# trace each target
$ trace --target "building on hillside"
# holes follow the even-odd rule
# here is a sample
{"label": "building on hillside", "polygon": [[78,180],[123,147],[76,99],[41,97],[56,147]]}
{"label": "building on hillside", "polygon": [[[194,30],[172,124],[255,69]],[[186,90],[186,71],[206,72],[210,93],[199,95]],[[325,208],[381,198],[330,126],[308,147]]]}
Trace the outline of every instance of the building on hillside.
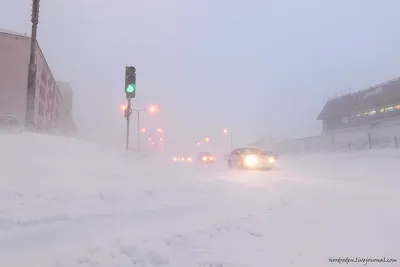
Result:
{"label": "building on hillside", "polygon": [[354,93],[349,94],[329,100],[325,105],[317,118],[323,122],[323,134],[328,135],[349,131],[353,131],[376,128],[382,126],[394,125],[400,123],[400,77],[368,88]]}
{"label": "building on hillside", "polygon": [[56,127],[58,129],[62,132],[67,133],[75,133],[76,131],[76,127],[75,122],[74,122],[72,113],[73,109],[73,91],[71,85],[69,84],[70,83],[57,81],[57,85],[61,93],[63,101],[61,102],[60,107],[60,112]]}
{"label": "building on hillside", "polygon": [[[25,116],[27,92],[28,69],[30,56],[30,37],[12,32],[0,31],[0,115],[11,116],[15,118],[22,124],[25,120]],[[47,131],[55,128],[59,113],[60,105],[62,101],[62,95],[56,83],[50,68],[47,63],[46,58],[37,44],[36,62],[37,66],[35,106],[35,124],[38,131]]]}

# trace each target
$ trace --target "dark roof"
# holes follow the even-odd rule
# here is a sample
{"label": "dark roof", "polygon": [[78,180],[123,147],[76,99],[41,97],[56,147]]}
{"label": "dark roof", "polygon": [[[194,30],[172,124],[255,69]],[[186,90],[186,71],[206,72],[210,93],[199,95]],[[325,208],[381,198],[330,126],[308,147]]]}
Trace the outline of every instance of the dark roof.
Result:
{"label": "dark roof", "polygon": [[319,120],[336,117],[343,117],[351,114],[354,115],[360,112],[365,112],[372,109],[379,108],[384,106],[400,104],[400,77],[381,84],[376,85],[360,91],[337,98],[330,100],[327,102],[317,118]]}
{"label": "dark roof", "polygon": [[326,118],[333,117],[338,117],[343,116],[347,114],[349,114],[351,105],[350,106],[351,97],[350,95],[346,95],[341,97],[330,100],[326,103],[322,110],[317,118],[318,120],[322,120]]}

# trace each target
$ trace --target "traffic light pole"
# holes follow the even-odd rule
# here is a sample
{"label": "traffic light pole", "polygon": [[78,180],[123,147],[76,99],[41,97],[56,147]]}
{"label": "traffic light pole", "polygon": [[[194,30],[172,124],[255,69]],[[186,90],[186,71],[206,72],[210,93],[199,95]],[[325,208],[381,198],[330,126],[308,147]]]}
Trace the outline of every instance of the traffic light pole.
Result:
{"label": "traffic light pole", "polygon": [[140,110],[137,110],[137,148],[139,152],[140,150]]}
{"label": "traffic light pole", "polygon": [[130,126],[130,116],[132,112],[131,105],[131,98],[128,98],[128,106],[126,110],[126,118],[127,122],[126,131],[126,150],[129,150],[129,142]]}
{"label": "traffic light pole", "polygon": [[125,91],[126,97],[128,101],[128,106],[125,113],[127,121],[126,138],[126,150],[129,150],[129,142],[130,122],[130,117],[132,113],[131,102],[131,98],[135,98],[136,92],[136,68],[132,66],[126,66],[125,69]]}

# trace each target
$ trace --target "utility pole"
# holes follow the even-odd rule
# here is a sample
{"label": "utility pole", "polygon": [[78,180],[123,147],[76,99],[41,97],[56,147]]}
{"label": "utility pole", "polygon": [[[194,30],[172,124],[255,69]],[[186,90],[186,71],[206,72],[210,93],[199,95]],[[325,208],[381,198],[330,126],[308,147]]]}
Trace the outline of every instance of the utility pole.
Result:
{"label": "utility pole", "polygon": [[26,126],[29,130],[33,130],[36,128],[35,121],[35,105],[36,83],[36,75],[37,71],[36,66],[37,34],[37,26],[39,22],[39,4],[40,0],[32,0],[32,14],[31,21],[32,23],[31,36],[30,59],[28,71],[28,77],[27,92],[26,105],[25,120]]}

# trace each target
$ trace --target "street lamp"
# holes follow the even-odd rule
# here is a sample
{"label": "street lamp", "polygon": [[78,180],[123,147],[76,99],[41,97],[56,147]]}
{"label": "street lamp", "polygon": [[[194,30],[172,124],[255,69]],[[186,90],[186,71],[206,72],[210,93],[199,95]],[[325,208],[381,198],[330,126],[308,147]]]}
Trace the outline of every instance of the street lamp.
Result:
{"label": "street lamp", "polygon": [[205,142],[209,142],[210,140],[210,138],[206,137],[205,140]]}
{"label": "street lamp", "polygon": [[140,149],[140,112],[145,112],[154,113],[158,110],[157,109],[155,105],[151,105],[146,109],[132,109],[132,113],[133,111],[137,113],[137,147],[139,151]]}
{"label": "street lamp", "polygon": [[225,135],[229,132],[230,134],[228,140],[228,147],[229,151],[231,151],[233,147],[232,140],[233,140],[232,137],[232,131],[227,131],[229,130],[225,128],[224,127],[223,132]]}
{"label": "street lamp", "polygon": [[141,131],[142,133],[146,133],[147,131],[147,129],[146,128],[142,128]]}
{"label": "street lamp", "polygon": [[150,105],[148,108],[148,112],[150,113],[154,113],[158,111],[158,110],[157,106],[153,105]]}
{"label": "street lamp", "polygon": [[127,117],[128,115],[128,106],[124,104],[123,103],[120,107],[121,112],[125,113],[124,114],[124,117]]}
{"label": "street lamp", "polygon": [[120,106],[120,110],[122,111],[126,111],[127,109],[127,105],[123,104]]}
{"label": "street lamp", "polygon": [[157,128],[157,132],[160,133],[164,132],[163,131],[163,129],[159,128]]}

